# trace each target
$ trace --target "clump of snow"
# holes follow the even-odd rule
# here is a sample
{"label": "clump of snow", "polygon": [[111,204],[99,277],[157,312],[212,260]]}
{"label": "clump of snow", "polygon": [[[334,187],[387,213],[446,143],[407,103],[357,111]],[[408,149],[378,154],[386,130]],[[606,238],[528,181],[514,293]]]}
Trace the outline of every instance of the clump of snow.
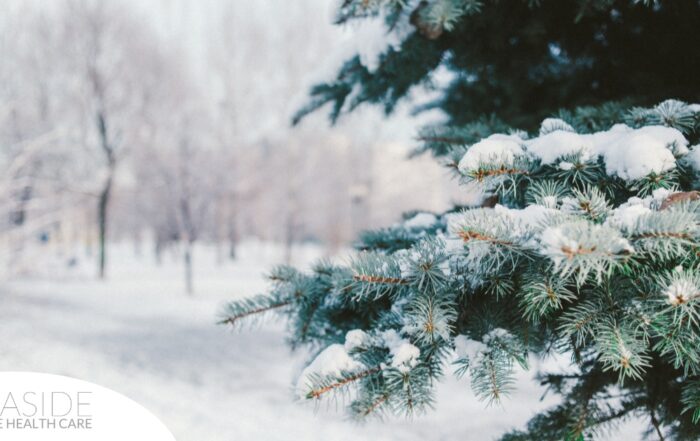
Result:
{"label": "clump of snow", "polygon": [[398,368],[401,372],[406,372],[416,365],[418,358],[420,355],[420,350],[415,346],[409,343],[402,343],[400,346],[390,349],[393,356],[392,366]]}
{"label": "clump of snow", "polygon": [[662,126],[645,126],[636,130],[637,133],[647,135],[662,143],[673,152],[674,155],[679,156],[687,154],[689,151],[688,146],[688,142],[684,135],[678,130],[674,128]]}
{"label": "clump of snow", "polygon": [[400,271],[402,278],[408,278],[412,276],[414,271],[414,267],[412,259],[415,257],[416,253],[414,250],[408,249],[402,249],[393,253],[393,257],[396,258]]}
{"label": "clump of snow", "polygon": [[363,331],[359,329],[355,329],[347,332],[345,339],[344,348],[348,353],[354,349],[365,346],[369,339],[369,336]]}
{"label": "clump of snow", "polygon": [[565,250],[570,250],[574,252],[580,248],[580,244],[575,239],[567,237],[565,231],[560,227],[551,227],[544,230],[542,234],[541,242],[544,254],[549,255],[554,261],[559,261],[569,257],[569,252],[565,253]]}
{"label": "clump of snow", "polygon": [[572,131],[556,130],[525,142],[528,153],[535,157],[540,159],[542,164],[553,164],[558,159],[565,156],[580,154],[583,161],[589,158],[591,151],[591,147],[590,140]]}
{"label": "clump of snow", "polygon": [[547,208],[556,208],[558,202],[556,196],[546,196],[542,198],[542,205]]}
{"label": "clump of snow", "polygon": [[626,181],[639,179],[653,173],[660,174],[675,167],[675,157],[664,142],[649,134],[641,133],[632,133],[607,148],[601,152],[606,165],[606,174],[615,175]]}
{"label": "clump of snow", "polygon": [[611,212],[605,224],[612,227],[630,230],[634,227],[639,217],[649,213],[659,208],[663,202],[673,191],[665,188],[660,188],[653,191],[651,195],[644,198],[636,197],[632,197]]}
{"label": "clump of snow", "polygon": [[420,351],[415,345],[411,344],[408,340],[401,338],[395,330],[387,330],[382,333],[382,337],[385,345],[389,350],[392,356],[392,361],[391,365],[402,372],[407,372],[417,364],[420,355]]}
{"label": "clump of snow", "polygon": [[304,369],[296,385],[296,393],[298,397],[304,398],[308,392],[313,382],[313,378],[317,376],[341,376],[343,372],[353,371],[361,369],[365,366],[351,357],[343,345],[337,344],[332,344],[318,354],[311,364]]}
{"label": "clump of snow", "polygon": [[458,359],[466,358],[471,362],[475,361],[481,356],[489,352],[488,344],[495,339],[503,339],[512,335],[507,330],[500,328],[496,328],[482,336],[482,341],[473,340],[465,335],[459,335],[454,338],[455,353]]}
{"label": "clump of snow", "polygon": [[506,330],[502,328],[495,328],[488,333],[484,335],[482,339],[485,344],[488,344],[491,340],[498,339],[503,339],[509,337],[511,334]]}
{"label": "clump of snow", "polygon": [[[459,254],[464,252],[464,241],[458,238],[453,235],[445,235],[441,230],[437,234],[437,238],[443,242],[444,246],[443,248],[447,254],[451,255],[454,254]],[[451,219],[455,219],[455,214],[450,214]],[[449,228],[448,226],[448,231],[456,231]]]}
{"label": "clump of snow", "polygon": [[680,131],[675,129],[661,126],[648,126],[637,129],[633,129],[623,124],[617,124],[607,131],[586,135],[591,141],[593,153],[602,157],[606,165],[607,174],[617,176],[628,181],[642,178],[651,173],[661,173],[675,167],[675,160],[674,153],[683,154],[687,152],[687,141]]}
{"label": "clump of snow", "polygon": [[570,261],[576,256],[605,255],[617,255],[634,252],[634,249],[628,241],[620,235],[619,231],[611,228],[584,222],[572,222],[565,224],[546,228],[540,235],[541,252],[558,264],[564,261]]}
{"label": "clump of snow", "polygon": [[520,138],[512,135],[507,135],[495,134],[484,139],[471,146],[461,159],[458,165],[458,169],[464,173],[477,169],[484,163],[498,163],[508,167],[513,165],[516,157],[524,154]]}
{"label": "clump of snow", "polygon": [[539,132],[540,136],[556,131],[560,131],[575,132],[574,128],[569,124],[561,119],[557,118],[547,118],[542,121]]}
{"label": "clump of snow", "polygon": [[458,358],[467,358],[472,361],[479,354],[487,351],[488,347],[482,342],[470,339],[468,336],[463,335],[459,335],[454,338],[455,352]]}
{"label": "clump of snow", "polygon": [[558,164],[558,168],[561,170],[567,171],[571,170],[574,166],[574,164],[570,162],[566,161],[562,161]]}
{"label": "clump of snow", "polygon": [[[649,203],[651,208],[659,208],[666,198],[671,195],[674,191],[670,189],[664,188],[658,188],[652,192],[651,198]],[[646,201],[649,197],[645,198],[645,202]]]}
{"label": "clump of snow", "polygon": [[497,204],[494,208],[495,213],[500,216],[504,216],[508,218],[514,232],[518,234],[523,234],[528,231],[539,228],[544,225],[547,220],[557,211],[554,208],[536,204],[530,205],[522,209],[513,209]]}
{"label": "clump of snow", "polygon": [[410,229],[415,229],[428,228],[434,225],[438,220],[434,214],[430,213],[423,212],[417,214],[403,223],[404,227]]}
{"label": "clump of snow", "polygon": [[642,199],[637,197],[633,197],[613,211],[606,221],[606,224],[611,226],[628,230],[633,229],[639,217],[653,211],[649,208],[649,204]]}
{"label": "clump of snow", "polygon": [[[493,163],[511,167],[516,157],[523,155],[540,160],[542,164],[554,164],[562,158],[572,155],[579,155],[582,161],[601,157],[605,164],[607,174],[628,181],[640,179],[653,173],[659,174],[674,168],[676,164],[676,157],[689,154],[688,141],[678,129],[661,126],[647,126],[635,129],[623,124],[617,124],[609,130],[590,134],[578,134],[564,127],[551,131],[543,130],[541,136],[525,141],[513,135],[492,135],[473,145],[462,158],[457,168],[463,172],[476,169],[483,163]],[[562,122],[555,120],[544,120],[543,129],[552,129]],[[562,161],[557,166],[563,170],[570,170],[573,166],[572,162]],[[694,164],[698,164],[697,152],[690,158]]]}
{"label": "clump of snow", "polygon": [[691,300],[700,297],[700,291],[693,282],[682,277],[681,279],[675,280],[664,292],[670,304],[675,306],[686,303]]}

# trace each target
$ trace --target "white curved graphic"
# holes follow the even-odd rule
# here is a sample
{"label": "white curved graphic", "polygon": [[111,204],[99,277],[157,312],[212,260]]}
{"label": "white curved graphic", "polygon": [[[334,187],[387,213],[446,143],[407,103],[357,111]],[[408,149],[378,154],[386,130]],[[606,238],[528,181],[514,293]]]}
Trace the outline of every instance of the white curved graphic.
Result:
{"label": "white curved graphic", "polygon": [[158,419],[142,406],[127,397],[101,386],[68,377],[39,373],[17,372],[0,372],[0,439],[11,441],[131,441],[147,440],[152,441],[175,441],[174,437]]}

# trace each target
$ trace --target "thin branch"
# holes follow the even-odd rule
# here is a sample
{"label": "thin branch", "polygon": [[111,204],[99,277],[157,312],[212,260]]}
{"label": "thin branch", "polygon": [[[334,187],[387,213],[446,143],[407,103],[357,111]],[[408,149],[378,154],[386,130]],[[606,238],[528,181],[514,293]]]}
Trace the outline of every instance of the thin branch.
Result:
{"label": "thin branch", "polygon": [[241,319],[249,316],[258,314],[263,313],[268,311],[286,306],[291,304],[291,300],[276,303],[265,307],[261,307],[228,317],[218,323],[223,324],[229,324],[233,325],[237,321]]}
{"label": "thin branch", "polygon": [[372,375],[381,371],[381,367],[378,366],[373,368],[362,371],[327,385],[315,390],[311,390],[307,395],[307,399],[316,398],[320,398],[320,396],[326,393],[336,389],[344,386],[348,384],[366,377]]}

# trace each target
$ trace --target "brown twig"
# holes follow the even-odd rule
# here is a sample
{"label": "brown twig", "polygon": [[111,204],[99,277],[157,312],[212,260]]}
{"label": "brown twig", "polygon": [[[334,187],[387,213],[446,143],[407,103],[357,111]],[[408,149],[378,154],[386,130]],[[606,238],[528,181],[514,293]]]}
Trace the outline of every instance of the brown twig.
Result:
{"label": "brown twig", "polygon": [[257,314],[262,313],[275,309],[289,305],[291,303],[291,299],[286,301],[274,304],[264,307],[258,308],[251,310],[235,315],[228,317],[220,322],[223,324],[229,324],[233,325],[237,321],[245,317]]}
{"label": "brown twig", "polygon": [[353,277],[354,280],[363,282],[381,284],[392,284],[405,285],[409,283],[407,280],[401,278],[381,276],[365,274],[355,274]]}
{"label": "brown twig", "polygon": [[346,385],[350,383],[366,377],[379,372],[382,369],[378,366],[373,368],[362,371],[315,390],[310,391],[307,395],[307,398],[320,398],[320,396],[328,392]]}
{"label": "brown twig", "polygon": [[494,244],[503,245],[513,245],[512,242],[502,240],[480,233],[476,231],[469,230],[465,230],[457,233],[458,236],[465,242],[472,240],[476,240],[489,242]]}

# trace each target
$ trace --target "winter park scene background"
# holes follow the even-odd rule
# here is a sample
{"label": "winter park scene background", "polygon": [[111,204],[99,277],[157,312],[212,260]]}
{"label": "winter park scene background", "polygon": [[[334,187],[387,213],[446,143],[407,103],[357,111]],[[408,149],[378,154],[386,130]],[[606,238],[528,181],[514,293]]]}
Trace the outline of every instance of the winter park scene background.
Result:
{"label": "winter park scene background", "polygon": [[0,12],[0,370],[47,372],[94,382],[124,394],[154,412],[179,440],[479,440],[700,439],[700,172],[700,4],[695,0],[337,0],[256,1],[228,0],[2,0]]}

